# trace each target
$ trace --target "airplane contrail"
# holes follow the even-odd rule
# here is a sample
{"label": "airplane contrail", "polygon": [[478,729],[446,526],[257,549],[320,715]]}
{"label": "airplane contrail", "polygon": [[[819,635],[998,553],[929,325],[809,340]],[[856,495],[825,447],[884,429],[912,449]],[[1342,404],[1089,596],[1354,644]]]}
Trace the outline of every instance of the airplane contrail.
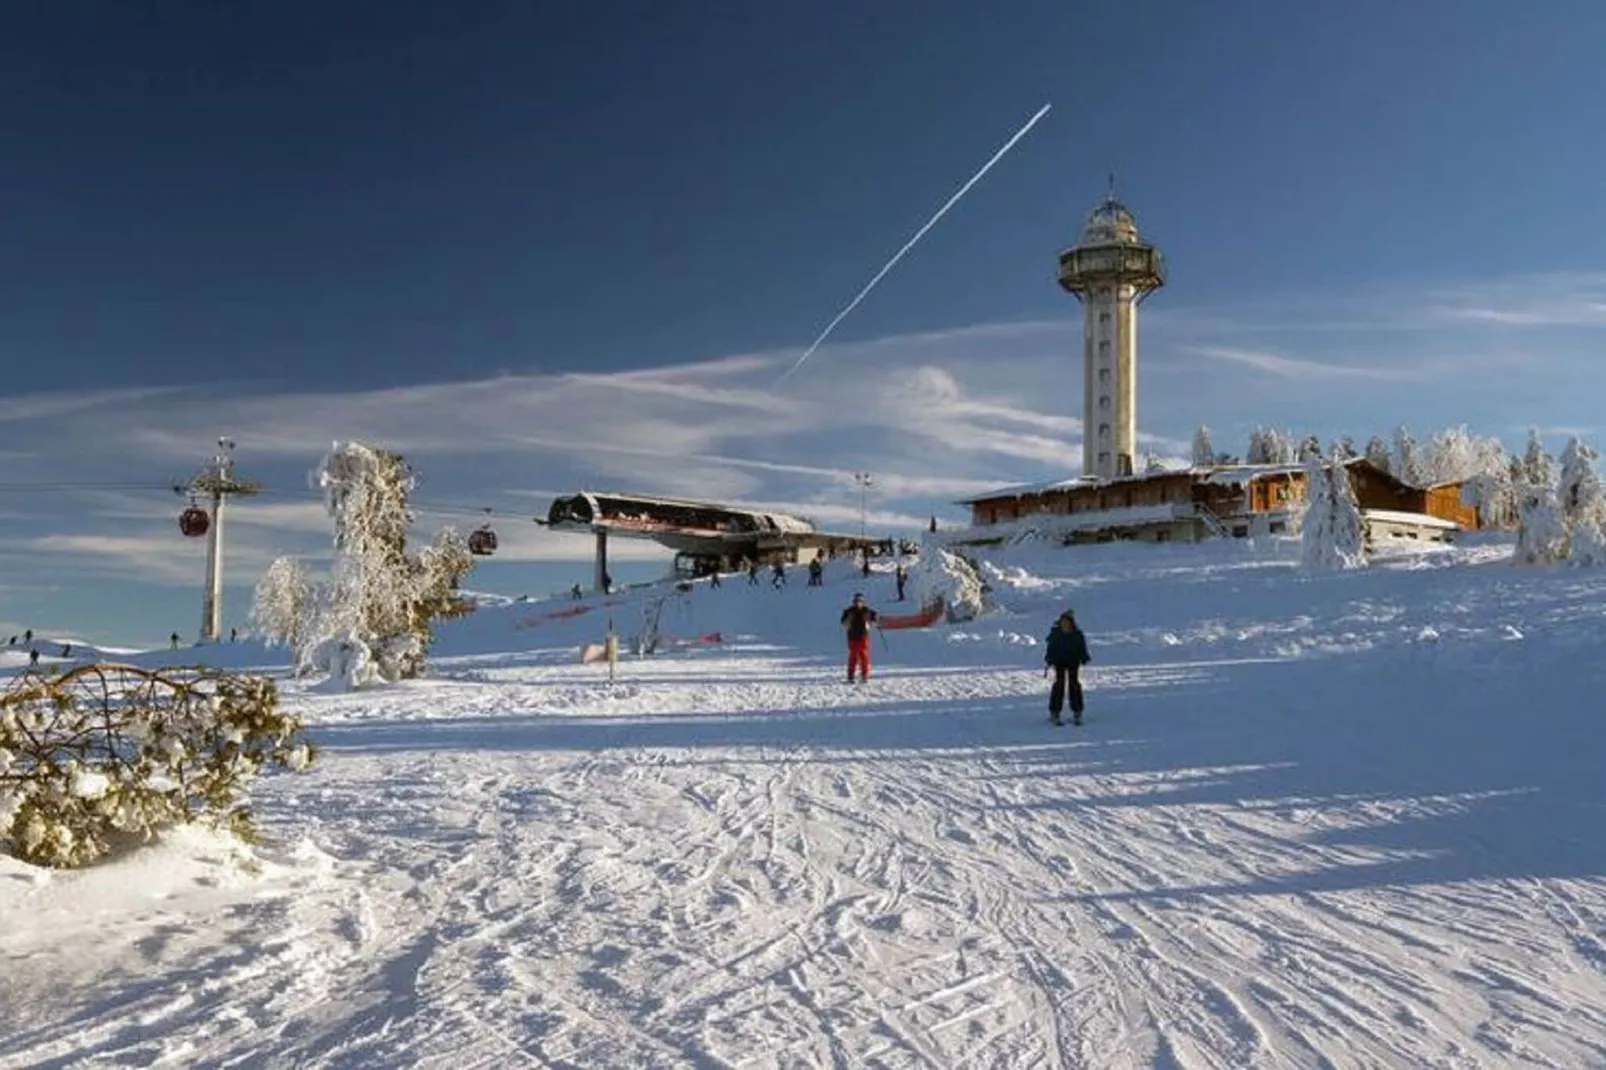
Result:
{"label": "airplane contrail", "polygon": [[850,314],[888,273],[955,204],[995,166],[1050,110],[1051,104],[1045,103],[975,174],[948,199],[945,203],[874,276],[852,300],[838,313],[794,364],[776,380],[774,386],[778,386],[798,370],[806,362],[846,316]]}

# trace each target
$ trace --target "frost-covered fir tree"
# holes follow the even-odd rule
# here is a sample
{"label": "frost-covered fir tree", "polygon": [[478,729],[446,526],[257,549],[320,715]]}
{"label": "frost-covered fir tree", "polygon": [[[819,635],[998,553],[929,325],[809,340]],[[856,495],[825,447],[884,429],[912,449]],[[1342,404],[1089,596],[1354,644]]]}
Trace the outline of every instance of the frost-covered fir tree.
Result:
{"label": "frost-covered fir tree", "polygon": [[1380,436],[1374,435],[1367,442],[1364,453],[1365,458],[1374,466],[1386,472],[1392,471],[1389,451],[1389,447]]}
{"label": "frost-covered fir tree", "polygon": [[1436,431],[1418,453],[1418,477],[1422,486],[1435,486],[1464,480],[1472,475],[1476,467],[1476,440],[1465,425]]}
{"label": "frost-covered fir tree", "polygon": [[291,557],[281,557],[272,562],[258,583],[248,625],[249,630],[270,645],[285,645],[295,650],[300,648],[314,602],[314,589],[310,575],[299,561]]}
{"label": "frost-covered fir tree", "polygon": [[1599,456],[1593,447],[1574,437],[1569,439],[1561,457],[1557,493],[1558,505],[1568,532],[1568,561],[1574,565],[1589,566],[1601,564],[1606,549],[1606,492],[1594,465]]}
{"label": "frost-covered fir tree", "polygon": [[1213,446],[1210,429],[1204,425],[1200,425],[1194,434],[1192,449],[1192,464],[1196,467],[1210,467],[1216,463],[1216,453]]}
{"label": "frost-covered fir tree", "polygon": [[1258,426],[1250,432],[1248,448],[1245,459],[1247,464],[1292,464],[1296,458],[1296,449],[1291,432]]}
{"label": "frost-covered fir tree", "polygon": [[1322,455],[1322,449],[1319,437],[1315,435],[1308,435],[1301,440],[1297,449],[1297,460],[1303,463],[1313,458],[1320,459]]}
{"label": "frost-covered fir tree", "polygon": [[1398,479],[1410,486],[1422,486],[1417,443],[1414,437],[1406,426],[1402,424],[1396,430],[1394,436],[1394,449],[1390,471]]}
{"label": "frost-covered fir tree", "polygon": [[1544,448],[1538,428],[1530,428],[1522,463],[1525,483],[1535,486],[1555,486],[1555,460]]}
{"label": "frost-covered fir tree", "polygon": [[1323,570],[1355,568],[1365,564],[1365,527],[1347,470],[1336,452],[1331,463],[1324,462],[1319,455],[1306,459],[1306,507],[1301,528],[1301,564],[1306,569]]}
{"label": "frost-covered fir tree", "polygon": [[1569,534],[1559,505],[1554,487],[1542,484],[1523,483],[1518,488],[1519,523],[1513,561],[1526,565],[1549,565],[1565,559]]}
{"label": "frost-covered fir tree", "polygon": [[297,658],[303,671],[321,671],[350,688],[376,680],[393,681],[421,674],[432,637],[430,621],[462,611],[454,592],[474,563],[464,538],[453,529],[445,529],[420,553],[407,550],[406,535],[413,518],[407,499],[417,480],[402,456],[354,442],[336,443],[313,473],[314,484],[324,492],[326,508],[335,524],[335,553],[329,580],[319,588],[315,612],[303,635]]}
{"label": "frost-covered fir tree", "polygon": [[1336,444],[1336,450],[1341,459],[1353,459],[1360,455],[1351,436],[1346,435],[1340,437]]}
{"label": "frost-covered fir tree", "polygon": [[1463,474],[1462,502],[1479,510],[1479,524],[1485,527],[1510,528],[1516,525],[1518,512],[1516,492],[1512,474],[1515,467],[1498,438],[1474,438],[1470,472]]}
{"label": "frost-covered fir tree", "polygon": [[1561,456],[1557,489],[1558,499],[1564,515],[1569,522],[1589,513],[1599,510],[1606,499],[1595,465],[1598,455],[1596,450],[1576,437],[1570,437]]}

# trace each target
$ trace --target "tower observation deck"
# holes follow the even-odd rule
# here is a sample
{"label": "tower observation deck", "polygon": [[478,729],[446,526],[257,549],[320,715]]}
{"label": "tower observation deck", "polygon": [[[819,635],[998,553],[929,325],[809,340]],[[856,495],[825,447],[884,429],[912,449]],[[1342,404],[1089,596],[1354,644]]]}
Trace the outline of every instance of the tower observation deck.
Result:
{"label": "tower observation deck", "polygon": [[1136,442],[1137,305],[1166,282],[1163,258],[1157,249],[1141,241],[1133,214],[1112,194],[1089,214],[1078,244],[1059,254],[1059,284],[1082,301],[1084,308],[1084,353],[1083,474],[1104,478],[1133,474]]}

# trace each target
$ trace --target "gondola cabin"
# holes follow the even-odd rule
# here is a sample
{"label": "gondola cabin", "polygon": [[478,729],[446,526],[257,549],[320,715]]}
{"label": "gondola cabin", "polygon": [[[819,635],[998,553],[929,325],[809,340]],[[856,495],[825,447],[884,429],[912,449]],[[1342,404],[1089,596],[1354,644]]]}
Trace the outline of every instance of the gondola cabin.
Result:
{"label": "gondola cabin", "polygon": [[210,519],[206,510],[197,506],[192,506],[182,511],[179,520],[181,532],[186,537],[201,537],[206,535],[210,528]]}

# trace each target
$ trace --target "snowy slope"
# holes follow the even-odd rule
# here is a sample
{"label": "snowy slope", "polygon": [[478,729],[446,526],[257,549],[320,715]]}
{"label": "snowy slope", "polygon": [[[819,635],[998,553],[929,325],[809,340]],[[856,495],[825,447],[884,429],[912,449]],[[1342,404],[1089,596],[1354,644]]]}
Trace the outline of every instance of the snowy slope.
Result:
{"label": "snowy slope", "polygon": [[[998,610],[968,624],[887,634],[868,686],[842,685],[837,613],[855,588],[888,610],[891,580],[831,572],[826,590],[700,586],[664,607],[661,629],[682,638],[720,631],[723,644],[621,662],[619,682],[575,657],[613,615],[622,635],[637,631],[646,592],[629,592],[576,617],[569,602],[496,605],[443,628],[436,677],[362,696],[327,696],[284,682],[327,750],[312,773],[268,779],[256,796],[271,841],[248,873],[234,845],[192,833],[81,875],[49,875],[0,858],[0,1065],[1109,1067],[1590,1066],[1606,1064],[1606,731],[1598,719],[1606,578],[1587,570],[1514,571],[1499,544],[1397,557],[1361,572],[1308,577],[1290,568],[1288,549],[1234,545],[999,550],[986,569]],[[1063,606],[1074,606],[1093,647],[1086,727],[1047,725],[1038,639]],[[203,653],[247,665],[274,654],[242,644]]]}

